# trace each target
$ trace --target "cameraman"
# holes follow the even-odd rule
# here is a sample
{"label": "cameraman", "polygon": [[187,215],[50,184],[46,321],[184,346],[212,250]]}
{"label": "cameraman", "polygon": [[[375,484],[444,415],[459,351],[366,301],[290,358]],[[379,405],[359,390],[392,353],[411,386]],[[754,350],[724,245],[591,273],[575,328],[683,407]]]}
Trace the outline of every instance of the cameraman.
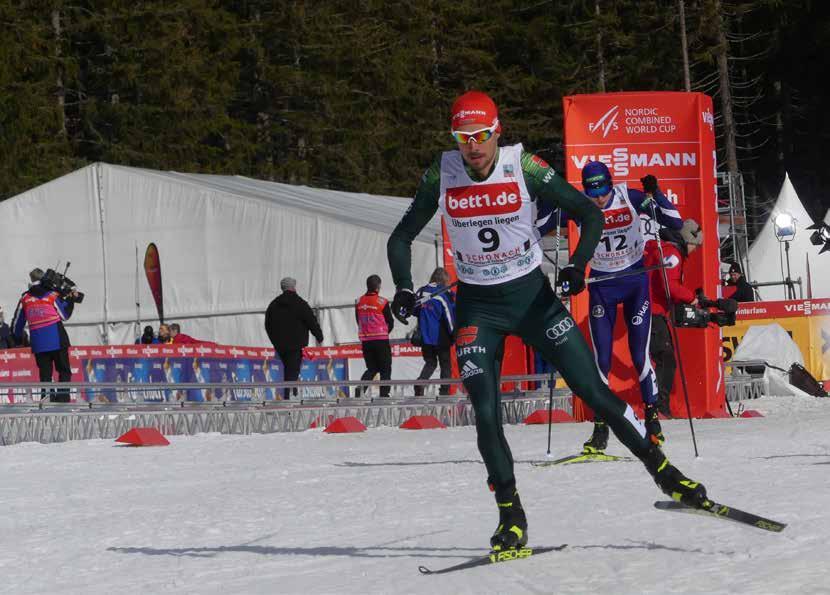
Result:
{"label": "cameraman", "polygon": [[[650,271],[650,279],[652,310],[652,320],[649,352],[654,364],[658,387],[658,410],[667,417],[671,417],[670,397],[677,365],[672,338],[667,317],[671,316],[673,304],[685,304],[698,305],[698,299],[693,291],[683,286],[685,261],[688,256],[702,244],[703,234],[699,224],[691,219],[687,219],[680,230],[660,228],[660,235],[665,268]],[[644,266],[660,265],[660,251],[656,240],[651,240],[646,244]],[[666,304],[666,292],[663,273],[667,279],[671,304]]]}
{"label": "cameraman", "polygon": [[[53,368],[57,370],[60,382],[68,382],[72,379],[68,353],[70,342],[62,321],[71,317],[74,307],[74,300],[79,294],[74,290],[63,296],[53,288],[47,287],[41,283],[45,273],[40,269],[36,268],[30,272],[31,286],[21,297],[16,310],[12,325],[15,340],[22,341],[25,323],[29,324],[31,349],[37,362],[40,382],[52,382]],[[69,402],[69,391],[58,391],[52,393],[50,400],[54,402]]]}

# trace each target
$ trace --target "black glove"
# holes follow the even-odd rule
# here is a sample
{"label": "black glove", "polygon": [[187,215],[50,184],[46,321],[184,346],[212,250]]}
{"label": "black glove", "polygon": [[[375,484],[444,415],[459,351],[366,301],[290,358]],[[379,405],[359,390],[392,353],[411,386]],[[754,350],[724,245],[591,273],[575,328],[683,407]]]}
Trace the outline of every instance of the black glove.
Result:
{"label": "black glove", "polygon": [[569,266],[562,269],[559,273],[557,281],[557,288],[560,292],[562,296],[570,296],[577,295],[585,289],[585,270],[574,266]]}
{"label": "black glove", "polygon": [[640,179],[643,187],[643,191],[647,194],[655,194],[658,190],[658,184],[657,180],[655,176],[650,174]]}
{"label": "black glove", "polygon": [[399,289],[395,294],[392,302],[391,309],[393,316],[404,325],[408,325],[407,318],[412,316],[417,302],[416,295],[411,289]]}

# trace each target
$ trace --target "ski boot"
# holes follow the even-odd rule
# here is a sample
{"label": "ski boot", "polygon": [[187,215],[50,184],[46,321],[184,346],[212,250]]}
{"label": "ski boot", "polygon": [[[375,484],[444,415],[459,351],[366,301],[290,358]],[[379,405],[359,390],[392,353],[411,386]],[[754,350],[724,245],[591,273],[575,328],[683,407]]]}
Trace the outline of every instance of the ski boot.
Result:
{"label": "ski boot", "polygon": [[595,421],[592,435],[590,439],[584,443],[582,454],[602,454],[607,447],[609,434],[609,427],[605,422],[599,419],[595,418]]}
{"label": "ski boot", "polygon": [[662,431],[658,416],[659,414],[657,404],[652,404],[650,405],[646,405],[644,414],[645,418],[644,423],[649,440],[655,444],[661,445],[665,443],[665,438]]}
{"label": "ski boot", "polygon": [[498,490],[496,499],[499,510],[499,524],[490,541],[492,551],[501,551],[511,549],[519,549],[525,546],[528,541],[526,516],[521,504],[518,493],[513,486],[511,496],[504,501],[499,501]]}
{"label": "ski boot", "polygon": [[701,484],[685,477],[678,469],[671,464],[658,445],[652,445],[647,452],[641,459],[659,487],[663,492],[674,500],[695,508],[708,508],[712,504],[707,498],[705,487]]}

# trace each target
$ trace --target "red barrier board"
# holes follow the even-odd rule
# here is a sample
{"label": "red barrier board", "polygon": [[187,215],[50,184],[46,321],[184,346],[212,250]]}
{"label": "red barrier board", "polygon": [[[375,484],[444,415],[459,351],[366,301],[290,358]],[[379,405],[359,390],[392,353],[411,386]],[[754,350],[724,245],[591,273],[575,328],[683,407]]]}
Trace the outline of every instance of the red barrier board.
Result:
{"label": "red barrier board", "polygon": [[[129,383],[178,382],[212,382],[231,383],[258,380],[281,381],[282,365],[274,363],[275,354],[273,348],[217,345],[213,344],[164,344],[134,345],[74,346],[68,349],[73,382],[125,382]],[[301,379],[312,380],[321,375],[324,380],[349,379],[343,372],[344,359],[363,359],[361,347],[359,343],[329,347],[309,347],[304,349]],[[38,383],[39,376],[35,359],[28,348],[0,350],[0,383]],[[421,357],[421,349],[406,343],[392,343],[393,357]],[[0,391],[0,402],[16,402],[15,390]],[[195,400],[199,391],[191,392],[187,400]],[[95,397],[110,398],[98,390]],[[241,398],[242,393],[235,393],[235,398]],[[310,374],[312,378],[305,378],[302,374]],[[83,398],[92,398],[89,392]]]}
{"label": "red barrier board", "polygon": [[830,298],[758,302],[741,304],[737,313],[738,320],[747,320],[822,316],[830,316]]}
{"label": "red barrier board", "polygon": [[[607,164],[616,183],[626,182],[632,187],[641,188],[640,178],[648,174],[656,176],[664,193],[679,209],[683,218],[693,218],[701,225],[704,235],[703,246],[690,256],[686,266],[686,286],[693,289],[702,287],[708,296],[717,296],[720,264],[717,230],[714,118],[711,97],[698,93],[668,92],[633,92],[564,96],[566,172],[567,180],[581,189],[581,170],[589,160],[600,160]],[[693,415],[699,415],[722,406],[725,397],[720,354],[720,334],[718,328],[679,330],[680,356],[684,365]],[[622,316],[618,316],[610,384],[615,392],[632,404],[642,404],[624,333]],[[572,313],[587,335],[588,296],[586,292],[572,300]],[[672,408],[681,414],[683,400],[678,372],[672,395]],[[579,233],[571,222],[569,233],[570,250],[574,250]],[[586,417],[590,414],[575,402],[575,415]]]}

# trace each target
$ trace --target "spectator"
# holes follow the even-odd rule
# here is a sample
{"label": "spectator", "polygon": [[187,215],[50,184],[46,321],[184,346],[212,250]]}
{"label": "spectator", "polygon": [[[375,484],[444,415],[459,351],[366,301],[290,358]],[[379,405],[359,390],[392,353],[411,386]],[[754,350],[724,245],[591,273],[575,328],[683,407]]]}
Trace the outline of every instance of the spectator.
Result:
{"label": "spectator", "polygon": [[172,339],[169,325],[162,323],[159,326],[157,338],[156,339],[156,343],[163,344],[167,344],[172,343]]}
{"label": "spectator", "polygon": [[[58,372],[59,382],[70,382],[72,373],[69,361],[68,349],[70,342],[62,321],[71,317],[75,304],[73,300],[79,295],[74,291],[62,297],[56,290],[45,287],[41,282],[44,276],[42,269],[36,268],[30,272],[30,287],[21,297],[17,307],[12,326],[15,342],[22,341],[25,326],[28,322],[31,334],[31,350],[35,357],[39,371],[40,382],[52,382],[53,368]],[[68,389],[51,393],[51,402],[70,402],[70,397]]]}
{"label": "spectator", "polygon": [[739,263],[731,260],[729,264],[728,278],[721,283],[725,286],[723,293],[723,298],[731,298],[739,302],[755,302],[755,297],[754,290],[743,275],[741,267]]}
{"label": "spectator", "polygon": [[217,344],[214,342],[198,339],[186,334],[181,333],[181,326],[177,323],[173,323],[169,325],[171,340],[172,344],[192,344],[213,345]]}
{"label": "spectator", "polygon": [[143,334],[135,340],[135,344],[150,344],[157,343],[158,341],[154,334],[152,326],[148,325],[144,327]]}
{"label": "spectator", "polygon": [[[265,314],[265,330],[276,352],[283,364],[285,381],[296,381],[299,377],[302,361],[302,348],[308,345],[308,333],[311,332],[320,344],[323,340],[323,334],[318,322],[309,304],[296,293],[296,280],[286,276],[280,283],[282,293],[270,303]],[[289,399],[289,388],[284,391],[284,399]],[[298,394],[296,388],[292,392]]]}
{"label": "spectator", "polygon": [[11,329],[4,319],[4,313],[1,307],[0,310],[0,349],[6,349],[15,347],[16,345]]}
{"label": "spectator", "polygon": [[[454,342],[455,324],[455,306],[453,293],[446,290],[449,281],[449,274],[444,268],[438,267],[433,271],[428,284],[421,287],[417,292],[419,300],[432,295],[423,305],[416,309],[421,340],[422,356],[425,362],[418,379],[422,380],[430,378],[440,364],[440,377],[443,379],[452,377],[450,350]],[[449,385],[440,385],[439,395],[449,395]],[[424,392],[424,386],[415,386],[415,396],[421,396]],[[440,295],[434,295],[443,290]]]}
{"label": "spectator", "polygon": [[[355,314],[358,327],[358,335],[361,342],[364,360],[367,368],[360,380],[369,380],[374,379],[375,375],[380,374],[381,380],[389,380],[391,376],[392,357],[389,336],[394,324],[388,299],[379,295],[381,284],[381,278],[377,275],[371,275],[366,279],[367,292],[359,298],[355,310]],[[381,386],[380,391],[380,397],[389,397],[391,386]],[[360,397],[361,387],[357,387],[355,396]]]}
{"label": "spectator", "polygon": [[200,343],[203,342],[192,337],[181,332],[181,326],[177,323],[173,323],[169,325],[171,340],[172,343],[177,344],[185,344]]}

